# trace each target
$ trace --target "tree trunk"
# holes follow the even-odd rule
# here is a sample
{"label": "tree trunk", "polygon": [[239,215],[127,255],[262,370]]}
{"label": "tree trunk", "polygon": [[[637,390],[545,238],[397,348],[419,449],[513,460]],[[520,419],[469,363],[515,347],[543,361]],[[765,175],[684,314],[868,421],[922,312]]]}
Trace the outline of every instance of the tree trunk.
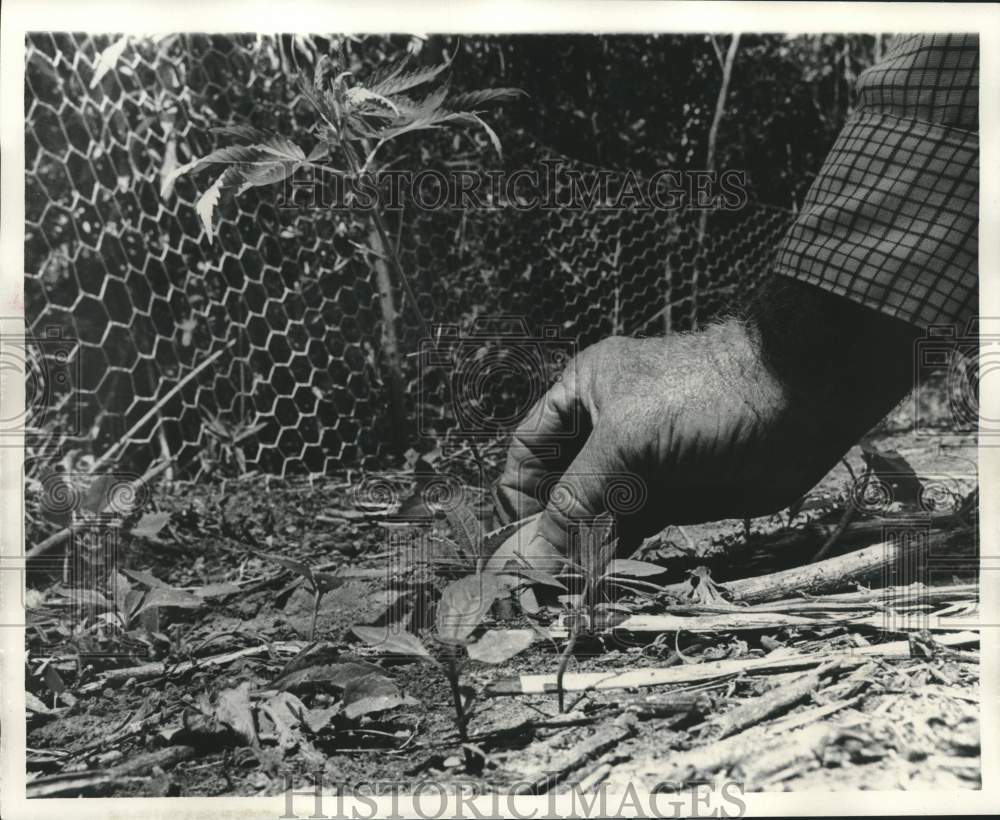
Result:
{"label": "tree trunk", "polygon": [[384,247],[378,231],[373,228],[368,235],[373,253],[382,319],[382,333],[381,348],[383,365],[388,377],[392,443],[395,454],[402,454],[406,447],[406,433],[405,390],[401,364],[401,356],[396,326],[397,312],[393,293],[391,277],[386,259],[390,249]]}

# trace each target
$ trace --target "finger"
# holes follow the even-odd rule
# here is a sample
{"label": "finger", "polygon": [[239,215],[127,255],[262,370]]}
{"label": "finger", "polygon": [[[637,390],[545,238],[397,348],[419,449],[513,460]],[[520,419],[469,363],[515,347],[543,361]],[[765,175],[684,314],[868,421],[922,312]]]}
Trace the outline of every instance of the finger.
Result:
{"label": "finger", "polygon": [[608,476],[622,473],[622,468],[612,436],[596,430],[588,439],[580,451],[559,480],[553,487],[538,525],[536,540],[544,543],[531,546],[533,550],[545,551],[545,545],[553,547],[565,556],[570,556],[574,530],[591,523],[598,516],[607,511],[605,493]]}
{"label": "finger", "polygon": [[532,408],[512,436],[503,472],[498,482],[498,489],[519,519],[543,510],[543,500],[539,498],[539,483],[543,477],[565,466],[575,457],[586,434],[580,423],[585,416],[575,389],[575,379],[565,378],[552,386]]}

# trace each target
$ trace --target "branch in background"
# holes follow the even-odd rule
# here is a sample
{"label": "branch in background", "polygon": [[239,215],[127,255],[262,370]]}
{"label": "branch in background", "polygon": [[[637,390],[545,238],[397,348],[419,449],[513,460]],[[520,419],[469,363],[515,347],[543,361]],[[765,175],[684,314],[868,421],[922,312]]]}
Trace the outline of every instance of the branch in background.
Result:
{"label": "branch in background", "polygon": [[129,444],[133,437],[148,421],[157,416],[162,408],[182,389],[235,344],[235,338],[208,357],[183,378],[169,391],[157,401],[155,405],[114,444],[100,457],[93,464],[88,472],[93,473],[109,462],[116,453]]}
{"label": "branch in background", "polygon": [[[725,59],[722,65],[723,77],[716,103],[716,107],[708,138],[708,146],[705,171],[710,173],[715,170],[716,152],[716,146],[719,128],[725,109],[733,67],[739,44],[740,34],[736,33],[732,35]],[[699,241],[703,241],[707,222],[708,211],[704,210],[701,214],[699,228]]]}

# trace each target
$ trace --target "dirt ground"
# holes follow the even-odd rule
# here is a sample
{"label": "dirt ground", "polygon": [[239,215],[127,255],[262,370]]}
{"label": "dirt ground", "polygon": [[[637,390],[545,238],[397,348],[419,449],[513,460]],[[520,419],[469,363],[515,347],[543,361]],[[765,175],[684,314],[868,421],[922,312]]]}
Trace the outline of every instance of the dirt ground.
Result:
{"label": "dirt ground", "polygon": [[[978,644],[949,648],[937,641],[949,631],[913,635],[835,620],[830,624],[581,638],[569,673],[600,673],[744,660],[854,649],[910,639],[906,657],[871,656],[862,663],[739,674],[682,685],[567,692],[567,712],[560,715],[555,694],[489,695],[487,687],[525,675],[555,673],[563,642],[541,638],[502,665],[467,664],[461,682],[477,694],[468,730],[477,770],[470,773],[460,748],[448,680],[430,664],[382,654],[351,634],[352,625],[380,623],[399,606],[398,567],[391,563],[393,539],[412,530],[413,523],[390,523],[380,510],[358,510],[352,490],[363,476],[348,473],[311,480],[280,480],[260,475],[206,483],[160,483],[143,515],[164,514],[119,533],[131,611],[125,631],[108,615],[75,621],[58,563],[29,577],[26,681],[29,796],[263,795],[282,792],[287,771],[304,780],[321,771],[327,783],[390,781],[473,779],[486,789],[588,789],[700,777],[737,779],[753,790],[979,788]],[[811,528],[840,521],[850,476],[842,462],[824,479],[793,518],[787,512],[749,523],[730,521],[667,531],[644,545],[639,557],[665,566],[656,585],[689,583],[689,570],[704,564],[718,583],[805,564],[825,538]],[[870,439],[876,449],[897,451],[923,480],[944,476],[959,497],[977,486],[972,437],[923,437],[897,430],[900,413]],[[264,553],[293,559],[339,577],[319,603],[312,656],[328,673],[276,690],[275,683],[296,670],[288,665],[309,643],[313,598],[302,576]],[[330,668],[359,661],[388,687],[356,714],[344,709],[348,690],[332,682]],[[955,556],[975,556],[976,538],[971,529],[945,522]],[[524,614],[510,607],[494,609],[493,628],[532,628]],[[933,584],[975,582],[974,564],[956,561]],[[662,597],[628,599],[634,613],[657,614],[669,610]],[[467,456],[446,457],[439,466],[468,479],[474,470]],[[404,469],[380,477],[406,495],[414,477]],[[749,705],[771,703],[763,713],[719,730]],[[532,619],[542,629],[558,620],[558,608],[545,606]],[[863,521],[909,514],[903,504],[881,513],[856,517]],[[879,541],[877,535],[831,551],[830,557]],[[862,454],[856,447],[845,459],[860,474]],[[778,702],[796,685],[805,689],[795,702]],[[42,526],[28,538],[38,540],[49,532]],[[486,454],[495,466],[500,450]]]}

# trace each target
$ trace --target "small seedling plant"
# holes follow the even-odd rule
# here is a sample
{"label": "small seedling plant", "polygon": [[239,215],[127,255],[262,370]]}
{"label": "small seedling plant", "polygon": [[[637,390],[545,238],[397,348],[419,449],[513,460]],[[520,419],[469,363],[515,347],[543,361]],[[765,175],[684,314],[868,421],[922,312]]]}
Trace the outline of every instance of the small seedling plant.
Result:
{"label": "small seedling plant", "polygon": [[471,745],[468,730],[470,710],[476,694],[474,690],[462,686],[461,678],[466,662],[471,661],[494,665],[504,663],[531,645],[536,633],[531,629],[500,630],[496,629],[481,630],[482,623],[496,600],[518,583],[516,577],[487,572],[480,572],[460,578],[445,586],[437,606],[435,627],[429,636],[432,640],[430,646],[410,632],[375,626],[355,626],[352,631],[363,641],[388,653],[415,658],[430,663],[440,670],[448,682],[455,712],[456,724],[467,770],[473,773],[481,770],[484,755]]}
{"label": "small seedling plant", "polygon": [[581,526],[575,534],[579,562],[565,560],[566,567],[559,577],[568,581],[575,577],[580,592],[560,596],[561,601],[568,611],[564,619],[569,632],[568,640],[560,657],[556,678],[559,713],[565,712],[564,677],[580,636],[589,633],[600,632],[616,623],[616,619],[631,613],[633,607],[611,594],[616,589],[646,597],[653,597],[662,588],[637,578],[662,574],[663,567],[652,563],[636,560],[614,558],[619,543],[613,533],[613,521],[607,516],[603,516],[593,523]]}

